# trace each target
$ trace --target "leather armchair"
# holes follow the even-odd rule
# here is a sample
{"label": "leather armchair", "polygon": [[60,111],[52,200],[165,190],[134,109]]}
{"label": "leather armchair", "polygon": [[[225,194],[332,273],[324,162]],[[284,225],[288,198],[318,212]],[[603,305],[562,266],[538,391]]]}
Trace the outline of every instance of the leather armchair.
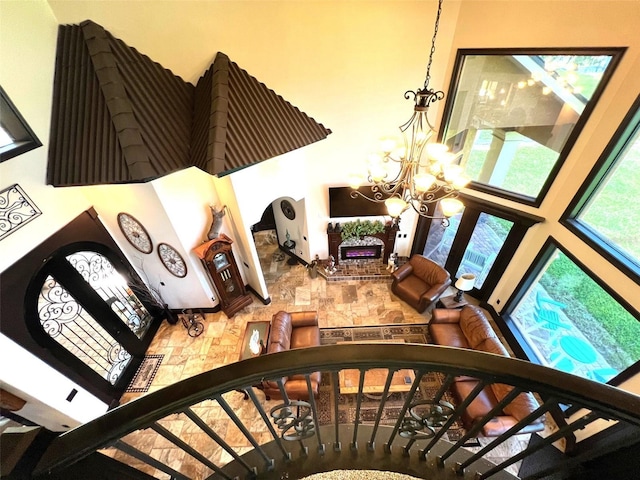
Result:
{"label": "leather armchair", "polygon": [[[320,345],[320,331],[318,325],[317,311],[290,312],[278,311],[272,318],[266,349],[267,354],[294,349]],[[309,400],[308,390],[305,375],[293,375],[282,379],[285,391],[290,400]],[[262,387],[267,399],[283,399],[280,390],[276,381],[262,381]],[[315,372],[310,375],[312,392],[316,397],[321,379],[321,372]]]}
{"label": "leather armchair", "polygon": [[422,313],[440,297],[451,283],[450,275],[446,270],[434,262],[421,255],[416,254],[412,256],[408,262],[392,273],[393,280],[391,288],[393,293],[409,304],[419,312]]}

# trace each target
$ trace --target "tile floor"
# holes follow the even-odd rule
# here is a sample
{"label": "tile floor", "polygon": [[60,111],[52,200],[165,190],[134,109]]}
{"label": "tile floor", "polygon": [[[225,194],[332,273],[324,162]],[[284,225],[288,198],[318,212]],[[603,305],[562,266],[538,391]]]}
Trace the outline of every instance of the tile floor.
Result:
{"label": "tile floor", "polygon": [[[326,327],[404,323],[428,323],[430,312],[419,314],[391,293],[389,282],[363,281],[327,282],[321,275],[312,280],[303,265],[290,265],[278,249],[274,234],[269,231],[259,233],[256,238],[261,263],[271,299],[270,305],[264,305],[258,299],[229,320],[222,312],[205,315],[205,329],[202,335],[195,338],[189,337],[181,322],[175,325],[163,324],[157,333],[148,354],[164,354],[164,359],[148,392],[152,392],[199,373],[236,361],[240,351],[240,344],[247,321],[270,320],[273,314],[280,310],[291,311],[318,310],[320,328]],[[133,433],[126,440],[192,478],[204,478],[211,473],[207,467],[192,460],[188,455],[151,430]],[[226,463],[231,457],[215,447],[210,439],[182,415],[175,414],[163,420],[161,424],[196,448],[200,452],[211,452],[210,461]],[[192,408],[239,452],[249,451],[251,447],[246,439],[215,402],[207,401]],[[223,397],[243,420],[255,418],[256,412],[251,402],[244,402],[242,393],[230,392]],[[126,393],[120,401],[124,404],[146,393]],[[256,435],[259,441],[268,441],[272,438],[266,430]],[[128,462],[150,473],[154,470],[129,458]],[[155,471],[157,478],[167,478],[164,474]],[[500,457],[508,457],[510,452],[500,452]],[[270,409],[269,402],[264,401],[265,410]],[[123,454],[111,452],[124,460]]]}

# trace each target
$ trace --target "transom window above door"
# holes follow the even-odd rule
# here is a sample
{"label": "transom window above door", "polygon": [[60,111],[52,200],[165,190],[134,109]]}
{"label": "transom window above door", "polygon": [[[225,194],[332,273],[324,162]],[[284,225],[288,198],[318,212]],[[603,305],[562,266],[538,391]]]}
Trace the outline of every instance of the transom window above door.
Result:
{"label": "transom window above door", "polygon": [[469,187],[538,207],[592,110],[619,60],[622,49],[554,50],[459,50],[445,111],[442,141],[460,156],[458,161],[472,181]]}

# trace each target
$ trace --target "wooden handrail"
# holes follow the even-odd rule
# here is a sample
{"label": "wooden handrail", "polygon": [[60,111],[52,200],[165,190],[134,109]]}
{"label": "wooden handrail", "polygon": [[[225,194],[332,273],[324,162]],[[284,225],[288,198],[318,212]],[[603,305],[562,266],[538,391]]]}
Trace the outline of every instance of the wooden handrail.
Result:
{"label": "wooden handrail", "polygon": [[193,405],[234,390],[244,389],[258,384],[264,379],[280,378],[295,373],[304,374],[319,371],[333,371],[356,368],[361,369],[380,368],[397,369],[406,368],[455,375],[467,375],[492,382],[512,385],[548,398],[554,398],[561,402],[574,403],[598,413],[601,417],[622,420],[640,427],[640,397],[605,384],[598,383],[525,361],[471,350],[429,345],[407,344],[399,348],[397,344],[375,344],[375,349],[365,342],[355,342],[350,344],[330,345],[294,350],[248,359],[205,372],[144,396],[108,412],[94,420],[61,435],[53,441],[37,465],[34,476],[42,475],[71,464],[100,449],[111,445],[130,433],[149,426],[171,414],[184,411]]}

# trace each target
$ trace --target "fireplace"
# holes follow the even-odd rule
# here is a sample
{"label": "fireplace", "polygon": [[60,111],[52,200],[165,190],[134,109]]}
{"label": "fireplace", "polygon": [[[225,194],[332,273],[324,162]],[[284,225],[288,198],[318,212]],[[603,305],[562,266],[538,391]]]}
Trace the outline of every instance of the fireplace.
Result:
{"label": "fireplace", "polygon": [[379,259],[382,255],[382,249],[383,245],[377,244],[379,245],[366,245],[340,246],[340,259],[342,260]]}
{"label": "fireplace", "polygon": [[356,240],[354,239],[343,241],[340,232],[336,232],[333,228],[327,230],[328,240],[329,254],[334,257],[337,264],[341,263],[378,262],[386,264],[389,256],[394,250],[396,234],[398,233],[398,226],[389,222],[385,227],[385,232],[368,235],[361,239]]}

